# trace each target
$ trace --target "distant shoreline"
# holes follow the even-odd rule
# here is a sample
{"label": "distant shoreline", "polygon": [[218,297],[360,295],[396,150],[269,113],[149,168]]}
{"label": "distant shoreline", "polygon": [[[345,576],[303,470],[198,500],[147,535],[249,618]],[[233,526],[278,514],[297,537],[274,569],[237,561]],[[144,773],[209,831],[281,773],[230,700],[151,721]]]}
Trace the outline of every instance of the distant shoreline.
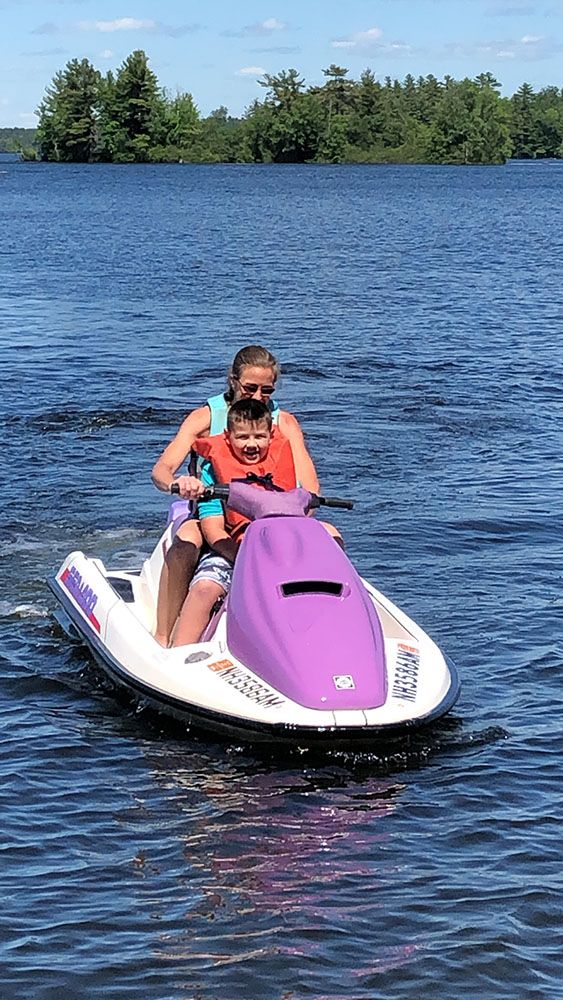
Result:
{"label": "distant shoreline", "polygon": [[178,168],[197,167],[233,167],[248,168],[253,167],[281,169],[287,168],[336,167],[384,168],[395,167],[428,167],[435,168],[454,167],[462,169],[479,167],[486,168],[528,164],[543,165],[563,163],[563,157],[545,157],[541,158],[519,157],[512,157],[501,163],[473,163],[445,162],[437,163],[418,161],[381,161],[375,162],[341,161],[337,162],[321,161],[307,161],[299,163],[249,162],[216,161],[184,162],[175,160],[154,162],[118,163],[106,161],[88,162],[67,162],[42,160],[36,157],[28,159],[16,152],[0,150],[0,163],[30,163],[37,167],[42,166],[100,168],[111,166],[122,169],[129,168],[154,168],[174,166]]}
{"label": "distant shoreline", "polygon": [[563,90],[547,86],[537,92],[526,82],[509,98],[500,96],[501,85],[490,71],[459,81],[447,76],[441,81],[433,75],[380,80],[371,69],[365,69],[357,80],[349,77],[347,68],[333,64],[323,70],[324,84],[308,86],[296,69],[283,70],[274,76],[266,73],[257,81],[264,89],[264,99],[253,101],[242,117],[232,117],[224,104],[203,118],[190,92],[169,93],[160,86],[144,50],[134,50],[116,71],[103,74],[87,59],[72,59],[54,76],[39,107],[37,129],[0,129],[0,145],[29,161],[132,164],[264,164],[429,165],[501,165],[508,161],[563,159]]}

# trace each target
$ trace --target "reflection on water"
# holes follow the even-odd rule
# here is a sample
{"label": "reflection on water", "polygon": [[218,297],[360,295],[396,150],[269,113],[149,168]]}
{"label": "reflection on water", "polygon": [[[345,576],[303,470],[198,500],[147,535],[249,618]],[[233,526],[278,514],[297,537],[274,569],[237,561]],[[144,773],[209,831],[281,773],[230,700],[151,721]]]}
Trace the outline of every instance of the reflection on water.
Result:
{"label": "reflection on water", "polygon": [[[339,767],[297,771],[259,769],[251,759],[238,759],[236,770],[222,768],[207,775],[186,767],[185,756],[158,755],[146,754],[158,785],[166,790],[179,814],[180,841],[186,868],[178,883],[189,886],[192,902],[177,933],[156,938],[155,954],[170,961],[183,959],[216,967],[271,956],[322,958],[325,932],[351,919],[369,922],[388,866],[383,853],[392,831],[386,821],[394,812],[405,786],[392,780],[385,780]],[[370,969],[392,969],[408,959],[417,946],[407,943],[379,949]],[[154,872],[145,853],[135,861],[149,879]],[[207,924],[213,920],[213,948],[209,949]],[[300,928],[300,940],[296,939],[294,920]],[[205,939],[206,951],[198,950]]]}

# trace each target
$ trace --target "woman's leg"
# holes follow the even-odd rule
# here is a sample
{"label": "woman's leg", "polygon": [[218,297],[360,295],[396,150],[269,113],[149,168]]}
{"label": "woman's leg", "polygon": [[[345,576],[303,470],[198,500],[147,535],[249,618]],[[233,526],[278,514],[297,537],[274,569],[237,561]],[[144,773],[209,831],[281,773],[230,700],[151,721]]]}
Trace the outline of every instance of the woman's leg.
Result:
{"label": "woman's leg", "polygon": [[178,621],[173,633],[172,646],[175,647],[197,642],[209,621],[212,608],[218,599],[225,596],[225,589],[219,584],[214,581],[206,579],[197,580],[190,589],[182,607]]}
{"label": "woman's leg", "polygon": [[319,522],[327,531],[334,539],[341,548],[345,551],[345,546],[342,537],[337,529],[331,524],[327,522]]}
{"label": "woman's leg", "polygon": [[177,531],[173,542],[165,557],[159,585],[155,639],[166,648],[169,644],[172,630],[184,603],[199,557],[202,544],[202,538],[198,521],[193,518],[184,522]]}

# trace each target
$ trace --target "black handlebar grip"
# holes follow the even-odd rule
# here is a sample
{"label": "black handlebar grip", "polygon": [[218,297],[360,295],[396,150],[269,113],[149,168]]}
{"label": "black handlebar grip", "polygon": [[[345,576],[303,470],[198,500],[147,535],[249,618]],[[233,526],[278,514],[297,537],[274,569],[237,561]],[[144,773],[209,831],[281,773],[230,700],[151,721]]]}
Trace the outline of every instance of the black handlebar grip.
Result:
{"label": "black handlebar grip", "polygon": [[230,488],[229,484],[218,484],[212,488],[214,497],[223,501],[228,501],[229,497]]}
{"label": "black handlebar grip", "polygon": [[180,494],[180,490],[179,486],[177,482],[173,482],[170,486],[170,493],[173,494],[178,495]]}
{"label": "black handlebar grip", "polygon": [[333,497],[319,497],[319,501],[322,505],[333,508],[337,508],[349,510],[353,509],[354,505],[354,501]]}

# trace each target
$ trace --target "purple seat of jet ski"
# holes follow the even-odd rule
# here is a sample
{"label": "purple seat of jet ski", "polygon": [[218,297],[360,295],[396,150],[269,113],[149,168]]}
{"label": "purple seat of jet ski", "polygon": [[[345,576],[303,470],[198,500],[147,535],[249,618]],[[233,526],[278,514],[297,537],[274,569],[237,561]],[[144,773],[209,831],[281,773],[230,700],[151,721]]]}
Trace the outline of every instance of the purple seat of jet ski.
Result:
{"label": "purple seat of jet ski", "polygon": [[173,524],[174,535],[182,523],[193,517],[193,506],[191,501],[187,500],[179,500],[173,502],[170,506],[168,516],[167,525]]}

